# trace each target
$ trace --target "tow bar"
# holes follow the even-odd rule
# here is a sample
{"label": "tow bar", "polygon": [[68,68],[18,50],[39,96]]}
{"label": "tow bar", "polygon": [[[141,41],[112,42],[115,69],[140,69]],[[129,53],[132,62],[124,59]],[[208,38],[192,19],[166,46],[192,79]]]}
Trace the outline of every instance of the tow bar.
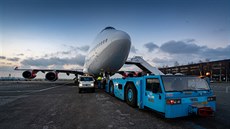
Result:
{"label": "tow bar", "polygon": [[211,107],[207,107],[199,105],[190,105],[189,108],[189,114],[193,115],[191,114],[193,114],[204,117],[213,116],[214,114],[214,112],[212,108]]}
{"label": "tow bar", "polygon": [[213,111],[211,107],[201,107],[203,108],[198,108],[198,115],[201,116],[205,117],[209,116],[213,116],[214,111]]}

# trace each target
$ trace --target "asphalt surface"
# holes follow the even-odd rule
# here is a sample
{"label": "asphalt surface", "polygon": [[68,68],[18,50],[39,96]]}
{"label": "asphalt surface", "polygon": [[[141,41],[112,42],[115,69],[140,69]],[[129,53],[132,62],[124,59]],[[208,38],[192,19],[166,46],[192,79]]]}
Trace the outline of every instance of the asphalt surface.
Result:
{"label": "asphalt surface", "polygon": [[228,99],[230,96],[230,83],[213,83],[212,85],[217,97],[217,111],[214,117],[209,117],[205,118],[199,117],[187,117],[172,119],[167,119],[155,112],[147,110],[140,110],[129,106],[124,102],[109,95],[101,90],[97,89],[95,93],[83,93],[79,94],[77,86],[71,82],[63,81],[59,81],[54,83],[48,82],[0,82],[0,129],[151,129],[185,129],[222,129],[220,128],[226,129],[230,128],[230,102]]}

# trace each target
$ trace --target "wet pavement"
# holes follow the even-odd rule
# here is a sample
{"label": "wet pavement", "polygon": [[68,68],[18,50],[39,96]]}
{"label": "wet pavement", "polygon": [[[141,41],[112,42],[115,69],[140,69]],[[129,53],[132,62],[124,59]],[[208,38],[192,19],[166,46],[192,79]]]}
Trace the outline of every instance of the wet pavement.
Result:
{"label": "wet pavement", "polygon": [[203,118],[201,117],[187,117],[172,119],[167,119],[155,112],[147,110],[142,110],[128,106],[126,103],[113,97],[101,90],[97,89],[95,93],[79,93],[76,84],[67,81],[47,82],[40,82],[34,81],[28,82],[0,82],[0,129],[103,129],[150,129],[162,129],[166,128],[181,129],[185,128],[190,129],[213,129],[230,128],[229,118],[230,120],[230,102],[228,99],[230,96],[230,83],[212,83],[212,86],[217,97],[217,111],[214,117]]}

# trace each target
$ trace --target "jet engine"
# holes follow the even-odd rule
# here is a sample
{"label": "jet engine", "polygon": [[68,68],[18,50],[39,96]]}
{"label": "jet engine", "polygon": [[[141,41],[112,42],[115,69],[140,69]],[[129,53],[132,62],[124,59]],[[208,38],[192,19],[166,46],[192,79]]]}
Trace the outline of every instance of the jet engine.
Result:
{"label": "jet engine", "polygon": [[58,78],[58,73],[53,71],[52,72],[48,72],[45,76],[46,79],[50,81],[56,81]]}
{"label": "jet engine", "polygon": [[28,71],[24,71],[22,74],[23,77],[27,79],[32,79],[36,77],[36,72],[27,70]]}

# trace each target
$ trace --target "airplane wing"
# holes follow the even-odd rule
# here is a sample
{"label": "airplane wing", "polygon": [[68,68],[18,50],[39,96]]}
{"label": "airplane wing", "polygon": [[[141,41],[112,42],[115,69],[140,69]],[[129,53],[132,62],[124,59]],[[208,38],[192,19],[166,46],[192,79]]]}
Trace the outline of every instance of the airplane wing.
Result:
{"label": "airplane wing", "polygon": [[74,74],[75,74],[76,78],[78,75],[82,75],[84,74],[82,69],[74,70],[67,70],[51,69],[20,69],[17,67],[16,66],[14,70],[16,70],[25,71],[22,74],[23,77],[27,79],[31,79],[35,78],[37,73],[39,72],[46,73],[46,76],[45,76],[47,80],[52,81],[56,81],[58,78],[58,74],[61,73],[66,73],[67,75]]}

